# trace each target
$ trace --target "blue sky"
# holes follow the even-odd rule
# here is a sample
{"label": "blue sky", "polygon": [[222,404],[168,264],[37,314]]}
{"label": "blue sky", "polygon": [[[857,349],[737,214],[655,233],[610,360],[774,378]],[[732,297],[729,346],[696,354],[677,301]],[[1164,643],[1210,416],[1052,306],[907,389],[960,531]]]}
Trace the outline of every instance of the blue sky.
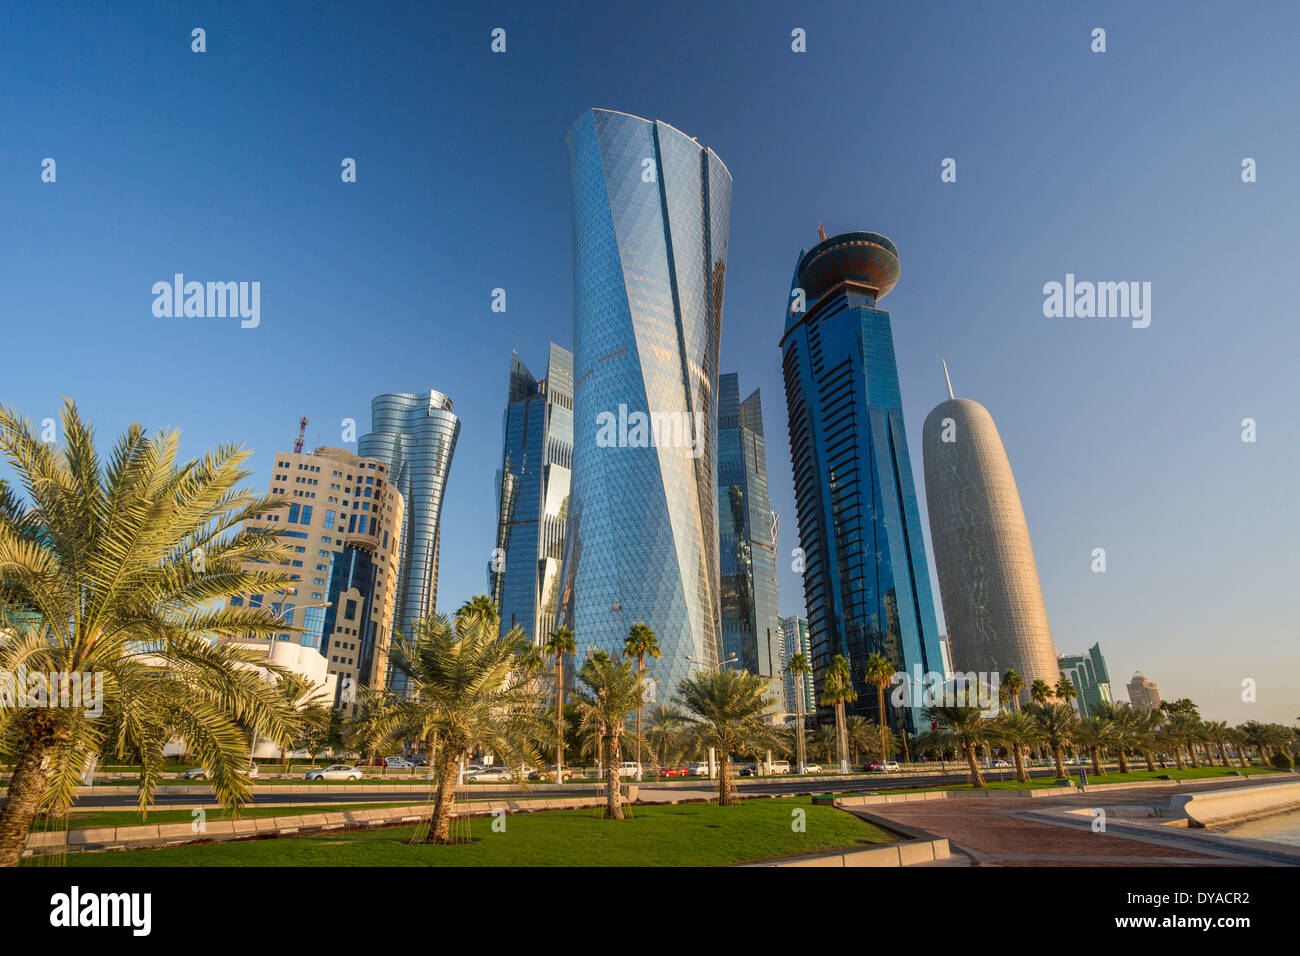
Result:
{"label": "blue sky", "polygon": [[[446,609],[483,590],[495,519],[494,482],[510,349],[541,373],[549,340],[572,347],[571,219],[564,133],[585,108],[600,106],[665,120],[715,149],[735,177],[721,367],[763,391],[771,480],[787,553],[797,542],[777,344],[794,261],[818,233],[863,228],[886,233],[901,250],[901,280],[889,298],[917,483],[921,483],[920,423],[945,393],[939,355],[947,358],[958,394],[984,403],[998,424],[1020,487],[1058,650],[1077,652],[1100,640],[1117,686],[1140,668],[1169,696],[1194,696],[1211,717],[1292,721],[1300,710],[1295,476],[1300,467],[1294,280],[1300,165],[1294,44],[1300,17],[1292,4],[1102,4],[816,4],[805,10],[779,4],[417,4],[94,4],[0,5],[0,307],[6,356],[0,398],[39,421],[72,395],[108,438],[130,421],[183,428],[188,453],[231,439],[253,448],[254,484],[265,487],[274,450],[288,448],[305,413],[308,444],[341,444],[340,421],[353,417],[365,431],[373,393],[434,388],[451,395],[464,426],[446,494],[439,600]],[[261,326],[242,330],[237,320],[154,318],[151,285],[178,272],[192,279],[260,281]],[[1069,273],[1083,280],[1152,282],[1152,322],[1044,318],[1042,286]],[[783,613],[802,608],[801,586],[786,561],[780,581]],[[342,158],[357,159],[358,182],[340,182]],[[492,28],[506,29],[507,53],[489,52]],[[1091,573],[1092,548],[1107,549],[1107,573]],[[190,52],[192,28],[207,30],[207,53]],[[944,157],[957,159],[957,183],[939,181]],[[1093,27],[1107,30],[1107,52],[1089,51]],[[1241,182],[1242,158],[1257,160],[1258,182]],[[40,182],[43,158],[57,160],[57,183]],[[1257,420],[1258,442],[1240,441],[1244,417]],[[807,31],[807,53],[790,51],[793,28]],[[507,313],[489,310],[496,287],[507,289]],[[1246,678],[1257,680],[1257,704],[1239,699]]]}

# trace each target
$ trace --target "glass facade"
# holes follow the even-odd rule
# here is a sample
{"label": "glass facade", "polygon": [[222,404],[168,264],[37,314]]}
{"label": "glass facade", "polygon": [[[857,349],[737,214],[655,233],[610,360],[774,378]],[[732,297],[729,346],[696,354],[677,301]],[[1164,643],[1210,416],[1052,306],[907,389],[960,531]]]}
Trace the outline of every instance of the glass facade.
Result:
{"label": "glass facade", "polygon": [[[892,288],[898,277],[898,253],[889,239],[871,232],[852,232],[825,239],[800,255],[788,300],[786,330],[781,342],[806,604],[815,685],[819,699],[826,669],[837,653],[847,658],[858,699],[848,710],[877,721],[877,691],[864,680],[865,658],[880,652],[899,671],[942,671],[942,661],[918,504],[907,443],[889,313],[877,308],[877,300]],[[922,730],[920,708],[895,709],[886,697],[887,722],[896,729]]]}
{"label": "glass facade", "polygon": [[[776,523],[769,496],[760,392],[756,390],[741,402],[737,374],[731,373],[719,376],[717,456],[722,653],[725,660],[735,653],[738,667],[780,682],[783,657],[775,564],[776,546]],[[774,687],[774,697],[784,697],[784,686]]]}
{"label": "glass facade", "polygon": [[[395,600],[394,629],[402,630],[436,610],[441,505],[460,429],[460,420],[452,411],[452,401],[437,391],[423,393],[387,393],[371,400],[372,431],[358,440],[358,455],[379,460],[388,466],[390,483],[399,489],[405,503],[399,546],[399,574]],[[387,682],[394,690],[404,690],[404,679],[390,668]]]}
{"label": "glass facade", "polygon": [[[795,655],[801,653],[810,662],[812,657],[807,618],[791,616],[782,619],[784,657],[782,665],[783,669]],[[816,702],[813,681],[807,677],[803,677],[787,672],[783,672],[788,712],[799,713],[797,703],[801,686],[803,697],[802,711],[805,716],[816,713]]]}
{"label": "glass facade", "polygon": [[559,577],[567,515],[573,452],[573,355],[552,343],[546,377],[538,382],[516,354],[512,356],[507,406],[503,426],[504,444],[502,464],[496,478],[499,491],[497,550],[488,569],[489,591],[498,607],[503,634],[517,625],[534,641],[543,642],[554,627],[558,605]]}
{"label": "glass facade", "polygon": [[1093,645],[1086,655],[1059,655],[1058,660],[1060,674],[1071,681],[1078,692],[1078,697],[1070,701],[1081,717],[1097,716],[1102,705],[1112,705],[1113,701],[1107,668],[1098,643]]}
{"label": "glass facade", "polygon": [[[687,657],[712,665],[718,661],[720,620],[714,438],[718,355],[729,224],[731,177],[718,156],[669,125],[612,111],[590,110],[575,123],[568,133],[574,224],[575,335],[574,462],[559,616],[574,629],[581,649],[594,646],[618,655],[630,625],[644,620],[657,634],[662,657],[646,663],[664,698],[696,667]],[[616,417],[613,437],[602,429]]]}

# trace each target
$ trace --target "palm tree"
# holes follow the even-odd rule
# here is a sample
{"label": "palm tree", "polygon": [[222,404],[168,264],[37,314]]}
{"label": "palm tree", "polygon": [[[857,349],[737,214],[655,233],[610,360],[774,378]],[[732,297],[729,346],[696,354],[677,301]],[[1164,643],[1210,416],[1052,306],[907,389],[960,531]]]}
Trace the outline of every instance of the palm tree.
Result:
{"label": "palm tree", "polygon": [[834,760],[839,744],[839,736],[835,727],[829,723],[819,727],[814,733],[809,743],[809,751],[815,758],[829,763]]}
{"label": "palm tree", "polygon": [[598,731],[605,762],[606,788],[606,819],[624,819],[620,789],[621,742],[627,717],[644,705],[644,685],[641,673],[634,671],[630,662],[615,662],[607,654],[597,652],[587,660],[579,672],[579,677],[588,690],[579,694],[582,704],[582,728]]}
{"label": "palm tree", "polygon": [[[652,628],[642,622],[637,622],[630,627],[625,642],[623,656],[636,661],[636,670],[639,676],[644,669],[645,657],[660,659],[660,650],[657,638]],[[637,777],[639,781],[641,774],[642,708],[638,708],[636,714],[636,749]]]}
{"label": "palm tree", "polygon": [[1080,721],[1073,731],[1073,742],[1088,751],[1091,758],[1094,775],[1101,776],[1103,772],[1101,761],[1101,751],[1110,746],[1117,739],[1113,721],[1099,717],[1089,717]]}
{"label": "palm tree", "polygon": [[846,737],[848,742],[851,763],[857,764],[860,751],[873,751],[880,746],[880,740],[876,733],[876,729],[863,717],[859,715],[849,715],[846,719]]}
{"label": "palm tree", "polygon": [[561,627],[551,633],[542,647],[543,653],[554,660],[554,692],[556,703],[556,734],[557,738],[556,761],[556,783],[563,782],[564,750],[564,706],[563,702],[564,690],[564,656],[576,653],[576,643],[573,631],[566,627]]}
{"label": "palm tree", "polygon": [[773,703],[767,695],[768,680],[758,675],[735,669],[698,670],[680,683],[675,701],[684,711],[685,718],[694,728],[700,746],[716,748],[719,755],[719,806],[725,806],[733,802],[734,792],[731,770],[731,753],[744,751],[753,752],[780,745],[774,728],[763,719]]}
{"label": "palm tree", "polygon": [[1078,691],[1074,684],[1067,678],[1063,676],[1058,679],[1055,687],[1054,696],[1061,701],[1068,703],[1073,700],[1078,698]]}
{"label": "palm tree", "polygon": [[385,749],[396,736],[396,731],[401,719],[399,698],[382,688],[362,688],[359,697],[359,710],[357,716],[347,720],[343,739],[346,746],[361,753],[369,764],[373,762],[380,750]]}
{"label": "palm tree", "polygon": [[479,594],[464,603],[456,612],[457,625],[460,619],[469,615],[476,615],[484,617],[494,623],[499,623],[499,612],[497,606],[487,594]]}
{"label": "palm tree", "polygon": [[961,753],[966,757],[970,782],[974,788],[983,789],[986,785],[980,769],[977,757],[977,749],[990,731],[990,721],[983,717],[981,708],[946,704],[927,709],[929,719],[943,729],[951,733]]}
{"label": "palm tree", "polygon": [[1002,685],[1008,693],[1008,699],[1014,711],[1020,711],[1020,695],[1025,687],[1025,682],[1015,669],[1008,669],[1003,676]]}
{"label": "palm tree", "polygon": [[1031,702],[1039,704],[1044,704],[1053,697],[1053,691],[1049,684],[1041,678],[1033,679],[1030,690]]}
{"label": "palm tree", "polygon": [[93,430],[69,400],[61,411],[63,446],[43,443],[14,411],[0,407],[0,448],[30,501],[30,509],[9,489],[0,498],[0,614],[8,633],[0,643],[0,672],[52,675],[51,698],[70,691],[72,675],[98,675],[104,704],[97,716],[80,707],[0,707],[0,760],[13,766],[6,805],[0,812],[0,866],[17,866],[33,820],[42,808],[67,809],[89,757],[132,754],[140,760],[139,807],[149,807],[164,764],[163,747],[178,736],[206,769],[219,803],[235,810],[248,800],[249,733],[288,744],[301,721],[266,677],[286,673],[255,653],[212,640],[269,638],[287,628],[267,607],[225,606],[230,598],[292,587],[290,575],[263,570],[287,562],[292,553],[274,534],[239,529],[243,523],[279,509],[284,499],[258,497],[243,487],[247,452],[226,444],[188,463],[178,460],[181,437],[176,431],[149,437],[137,423],[124,430],[105,461],[96,452]]}
{"label": "palm tree", "polygon": [[1127,774],[1129,770],[1127,758],[1127,750],[1136,748],[1143,734],[1143,719],[1141,713],[1128,704],[1119,704],[1112,708],[1110,717],[1113,742],[1116,750],[1121,774]]}
{"label": "palm tree", "polygon": [[669,756],[680,749],[682,733],[686,725],[685,715],[675,706],[662,704],[651,708],[648,715],[649,723],[646,738],[654,761],[661,766],[670,764]]}
{"label": "palm tree", "polygon": [[894,668],[884,656],[877,653],[870,654],[865,663],[865,677],[867,682],[875,685],[878,695],[879,730],[881,743],[882,760],[888,761],[889,757],[885,709],[885,691],[893,682]]}
{"label": "palm tree", "polygon": [[1031,715],[1018,710],[1010,713],[1004,713],[995,721],[992,730],[998,740],[1006,744],[1011,752],[1016,772],[1016,780],[1022,783],[1028,782],[1029,778],[1024,759],[1028,747],[1040,739],[1041,733],[1035,721]]}
{"label": "palm tree", "polygon": [[425,740],[436,780],[434,809],[425,843],[450,843],[451,808],[461,760],[477,745],[496,754],[509,766],[517,768],[524,762],[540,766],[541,760],[531,742],[541,731],[532,681],[519,665],[519,657],[531,643],[518,626],[501,636],[493,616],[474,612],[458,614],[454,623],[441,613],[414,622],[409,636],[398,632],[393,641],[393,667],[407,678],[408,695],[399,703],[399,734]]}
{"label": "palm tree", "polygon": [[834,707],[838,757],[841,773],[847,773],[847,744],[844,724],[846,704],[857,700],[857,694],[852,685],[848,663],[842,655],[835,655],[826,673],[824,680],[821,705]]}
{"label": "palm tree", "polygon": [[1038,723],[1044,742],[1053,756],[1057,778],[1065,778],[1064,761],[1064,749],[1071,744],[1077,718],[1073,709],[1068,703],[1040,704],[1031,704],[1028,710]]}
{"label": "palm tree", "polygon": [[1218,753],[1224,767],[1231,766],[1226,749],[1226,743],[1228,739],[1229,728],[1226,721],[1207,721],[1203,726],[1207,741]]}
{"label": "palm tree", "polygon": [[1227,741],[1232,744],[1237,755],[1238,761],[1238,765],[1243,768],[1249,766],[1245,753],[1246,748],[1248,744],[1248,735],[1241,727],[1231,727],[1227,729],[1225,736]]}
{"label": "palm tree", "polygon": [[805,683],[811,670],[807,659],[803,653],[797,653],[786,663],[785,670],[795,676],[796,700],[796,715],[798,727],[797,738],[796,762],[798,771],[802,773],[806,765],[806,748],[804,710],[804,703],[806,698]]}

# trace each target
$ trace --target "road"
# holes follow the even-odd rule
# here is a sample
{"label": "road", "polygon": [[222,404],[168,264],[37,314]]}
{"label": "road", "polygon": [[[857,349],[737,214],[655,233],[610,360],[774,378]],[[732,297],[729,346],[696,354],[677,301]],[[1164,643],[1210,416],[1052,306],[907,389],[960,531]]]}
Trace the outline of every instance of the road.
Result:
{"label": "road", "polygon": [[[738,785],[743,793],[767,796],[784,796],[885,790],[925,786],[949,786],[966,782],[966,772],[918,776],[886,774],[857,775],[851,779],[823,779],[814,777],[738,779]],[[259,786],[254,787],[253,806],[327,804],[422,802],[424,795],[418,791],[395,791],[391,785],[362,785],[351,786],[346,792],[293,793],[268,791]],[[462,788],[457,795],[458,800],[516,799],[522,796],[557,795],[554,787],[524,789],[516,785],[482,785]],[[214,805],[211,796],[168,792],[171,788],[164,786],[156,790],[154,806],[159,809],[175,809]],[[106,793],[102,795],[84,795],[77,801],[80,807],[133,809],[138,800],[133,793]],[[558,795],[577,795],[603,789],[603,783],[569,784]],[[661,793],[688,788],[651,781],[637,785],[643,790]],[[987,780],[1012,779],[1015,771],[1003,769],[987,770],[983,771]],[[716,781],[697,777],[689,789],[700,790],[716,787]],[[1030,770],[1034,777],[1055,776],[1051,767]]]}

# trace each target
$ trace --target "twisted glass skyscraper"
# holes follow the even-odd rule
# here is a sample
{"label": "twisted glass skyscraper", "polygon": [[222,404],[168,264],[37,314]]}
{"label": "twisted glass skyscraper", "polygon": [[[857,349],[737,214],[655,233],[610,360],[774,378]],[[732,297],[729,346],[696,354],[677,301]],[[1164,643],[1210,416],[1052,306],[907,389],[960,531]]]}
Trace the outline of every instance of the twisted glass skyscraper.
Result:
{"label": "twisted glass skyscraper", "polygon": [[718,357],[732,178],[718,156],[668,124],[604,110],[591,110],[578,119],[568,133],[574,219],[575,345],[574,461],[561,616],[574,629],[582,649],[594,645],[617,656],[630,625],[642,620],[655,630],[663,657],[647,663],[665,693],[696,666],[686,658],[716,664],[719,648],[718,541],[713,442]]}
{"label": "twisted glass skyscraper", "polygon": [[[922,528],[907,443],[889,313],[878,308],[876,303],[896,285],[899,267],[897,249],[885,236],[859,231],[826,238],[800,255],[795,272],[784,334],[781,342],[800,541],[804,554],[804,587],[815,683],[819,701],[826,671],[835,654],[846,657],[858,699],[849,709],[877,720],[877,690],[865,682],[864,662],[871,653],[882,654],[899,671],[943,672]],[[922,718],[919,707],[903,713],[887,704],[887,721],[897,729],[921,730]]]}
{"label": "twisted glass skyscraper", "polygon": [[534,642],[544,641],[553,628],[556,616],[565,525],[567,518],[573,450],[573,355],[552,343],[546,377],[538,382],[516,353],[512,356],[507,407],[503,422],[504,444],[501,468],[497,477],[499,500],[497,548],[489,565],[489,587],[500,614],[502,633],[518,625]]}
{"label": "twisted glass skyscraper", "polygon": [[[371,407],[372,431],[358,440],[359,455],[380,460],[388,466],[390,483],[400,490],[405,504],[404,523],[400,541],[400,570],[395,602],[394,627],[407,631],[412,623],[436,610],[441,507],[447,478],[460,429],[460,420],[453,414],[451,399],[433,389],[426,393],[386,393],[373,398]],[[404,690],[404,678],[390,673],[388,683],[395,689]],[[354,501],[353,508],[361,508],[365,501]]]}

